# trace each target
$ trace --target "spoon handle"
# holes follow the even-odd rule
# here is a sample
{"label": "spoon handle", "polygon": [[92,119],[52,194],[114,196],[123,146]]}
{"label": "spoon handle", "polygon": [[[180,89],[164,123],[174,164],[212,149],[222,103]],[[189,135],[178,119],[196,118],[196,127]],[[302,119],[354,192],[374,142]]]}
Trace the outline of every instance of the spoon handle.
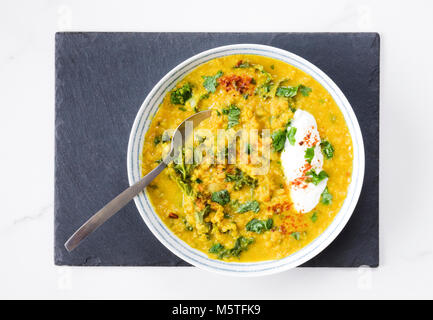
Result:
{"label": "spoon handle", "polygon": [[126,189],[97,212],[78,229],[65,243],[65,247],[69,252],[76,248],[85,238],[115,214],[127,204],[147,186],[150,182],[154,180],[159,173],[166,167],[166,163],[163,161],[155,168],[135,184]]}

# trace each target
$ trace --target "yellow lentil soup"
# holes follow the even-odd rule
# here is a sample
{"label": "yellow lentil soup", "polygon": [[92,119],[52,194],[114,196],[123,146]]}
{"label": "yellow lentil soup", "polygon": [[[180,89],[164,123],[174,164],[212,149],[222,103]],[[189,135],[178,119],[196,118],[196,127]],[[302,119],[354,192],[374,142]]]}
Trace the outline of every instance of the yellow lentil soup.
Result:
{"label": "yellow lentil soup", "polygon": [[[214,142],[207,136],[200,136],[201,132],[210,132],[216,137],[219,129],[229,133],[241,129],[259,131],[257,144],[236,145],[236,154],[246,153],[248,161],[232,163],[214,163],[206,161],[186,165],[185,158],[179,163],[172,163],[148,186],[146,191],[156,212],[165,224],[180,238],[192,247],[205,253],[211,258],[227,261],[246,262],[280,259],[300,250],[317,237],[328,227],[342,206],[351,180],[353,155],[351,137],[343,116],[330,94],[308,74],[284,62],[266,57],[254,55],[231,55],[209,61],[199,66],[181,80],[172,91],[165,96],[147,131],[141,157],[141,172],[144,176],[159,163],[170,147],[170,136],[164,131],[177,127],[183,120],[197,112],[211,109],[211,116],[194,129],[193,146]],[[323,172],[307,173],[302,179],[315,184],[326,176],[328,182],[315,208],[305,213],[295,209],[291,195],[291,182],[286,179],[281,159],[284,143],[290,142],[290,124],[297,110],[307,111],[315,118],[321,141],[318,142],[323,153]],[[250,158],[264,156],[255,151],[264,145],[269,145],[269,170],[264,174],[255,174],[256,163]],[[271,132],[267,137],[259,134],[267,129]]]}

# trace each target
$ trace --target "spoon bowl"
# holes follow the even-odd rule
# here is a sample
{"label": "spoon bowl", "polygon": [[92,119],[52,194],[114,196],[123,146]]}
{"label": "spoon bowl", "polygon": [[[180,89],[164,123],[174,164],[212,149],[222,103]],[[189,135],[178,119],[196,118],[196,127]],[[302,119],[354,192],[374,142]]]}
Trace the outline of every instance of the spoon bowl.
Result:
{"label": "spoon bowl", "polygon": [[[199,125],[200,122],[210,117],[211,113],[211,109],[205,111],[199,112],[187,118],[178,126],[174,132],[170,150],[161,163],[136,183],[128,188],[108,203],[81,226],[65,243],[65,248],[70,252],[76,248],[87,236],[93,232],[115,214],[118,212],[136,196],[165,169],[172,159],[172,154],[182,146],[188,138],[187,134],[191,134],[193,132],[187,130],[187,123],[191,123],[193,128]],[[174,139],[176,135],[180,135],[183,139]]]}

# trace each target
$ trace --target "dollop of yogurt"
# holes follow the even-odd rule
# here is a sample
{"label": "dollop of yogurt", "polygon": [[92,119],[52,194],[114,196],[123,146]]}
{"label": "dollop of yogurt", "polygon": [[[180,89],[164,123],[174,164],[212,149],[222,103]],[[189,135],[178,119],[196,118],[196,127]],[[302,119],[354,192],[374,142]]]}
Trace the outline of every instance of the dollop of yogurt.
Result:
{"label": "dollop of yogurt", "polygon": [[[290,187],[290,193],[295,210],[301,213],[306,213],[314,209],[320,200],[320,197],[326,187],[328,178],[325,178],[316,185],[311,182],[311,177],[308,173],[312,170],[317,174],[321,173],[323,166],[323,156],[320,145],[321,141],[317,126],[316,120],[309,112],[298,109],[295,113],[291,123],[287,130],[288,136],[296,130],[294,138],[286,140],[284,149],[281,154],[281,161],[286,179]],[[314,149],[314,155],[313,158],[306,156],[308,148],[310,157]]]}

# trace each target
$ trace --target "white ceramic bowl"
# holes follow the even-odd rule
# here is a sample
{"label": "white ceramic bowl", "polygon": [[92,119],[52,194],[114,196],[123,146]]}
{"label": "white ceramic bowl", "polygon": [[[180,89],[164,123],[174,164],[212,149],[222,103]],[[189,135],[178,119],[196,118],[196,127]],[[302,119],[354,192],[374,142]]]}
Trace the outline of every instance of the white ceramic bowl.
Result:
{"label": "white ceramic bowl", "polygon": [[334,82],[321,70],[306,60],[290,52],[269,46],[250,44],[238,44],[215,48],[195,55],[177,66],[159,81],[143,102],[134,122],[129,141],[127,165],[130,186],[140,180],[140,155],[142,150],[145,134],[152,118],[166,94],[186,75],[198,66],[212,59],[233,54],[248,54],[265,56],[283,61],[300,69],[312,76],[331,94],[343,114],[353,140],[353,151],[354,155],[352,181],[348,190],[348,195],[341,209],[327,229],[318,237],[308,245],[291,255],[282,259],[250,263],[239,263],[210,259],[203,253],[191,247],[169,230],[155,212],[145,192],[135,198],[135,202],[139,212],[152,233],[171,251],[179,257],[193,265],[203,269],[219,273],[238,276],[256,276],[276,273],[293,268],[311,259],[323,250],[334,240],[344,227],[351,216],[359,197],[363,182],[365,162],[363,140],[357,119],[347,99]]}

